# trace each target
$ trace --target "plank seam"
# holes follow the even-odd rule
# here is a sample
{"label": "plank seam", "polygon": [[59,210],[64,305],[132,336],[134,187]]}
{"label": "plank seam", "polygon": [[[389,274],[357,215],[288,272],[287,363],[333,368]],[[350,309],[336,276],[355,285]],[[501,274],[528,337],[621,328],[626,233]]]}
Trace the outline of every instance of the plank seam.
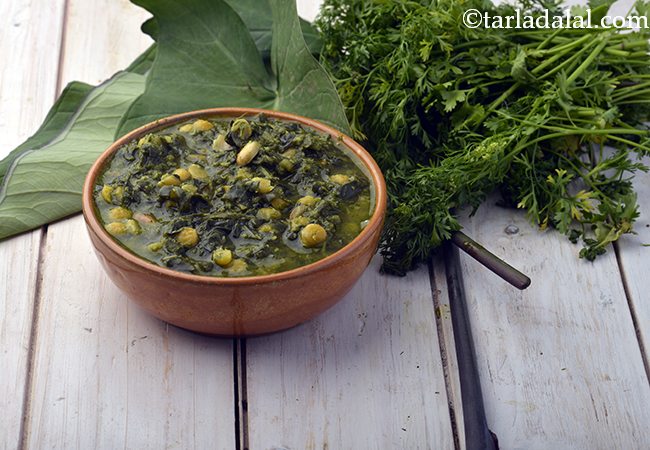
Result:
{"label": "plank seam", "polygon": [[249,446],[248,425],[247,385],[246,380],[246,339],[237,339],[233,341],[233,368],[234,372],[235,396],[234,403],[236,446],[236,450],[248,450]]}
{"label": "plank seam", "polygon": [[618,242],[614,242],[613,245],[616,259],[627,303],[640,352],[646,375],[647,380],[650,382],[650,365],[641,333],[638,317],[627,278],[621,255],[620,247]]}
{"label": "plank seam", "polygon": [[460,443],[459,439],[456,412],[454,401],[453,389],[451,385],[451,378],[449,372],[448,359],[445,336],[443,330],[442,317],[440,313],[441,307],[434,270],[434,264],[432,259],[429,259],[428,264],[430,285],[434,310],[434,315],[436,322],[436,329],[438,337],[438,343],[440,350],[441,359],[449,412],[454,446],[454,450],[460,450]]}
{"label": "plank seam", "polygon": [[28,349],[28,354],[25,383],[26,383],[23,395],[23,414],[21,420],[19,431],[19,440],[17,448],[22,450],[26,449],[29,432],[30,432],[28,419],[31,409],[34,372],[35,354],[36,354],[35,347],[37,341],[39,318],[39,314],[41,299],[41,293],[43,278],[43,270],[46,247],[48,226],[46,224],[41,230],[38,254],[36,274],[36,283],[34,293],[34,298],[32,316],[32,321]]}
{"label": "plank seam", "polygon": [[233,339],[233,369],[234,391],[234,422],[235,444],[235,450],[241,450],[242,445],[240,415],[240,408],[239,403],[240,399],[239,364],[239,339]]}
{"label": "plank seam", "polygon": [[58,68],[56,82],[56,96],[60,93],[62,89],[63,75],[63,67],[65,59],[65,51],[67,36],[67,27],[69,12],[69,0],[64,0],[61,37],[59,51],[58,64]]}
{"label": "plank seam", "polygon": [[247,372],[246,367],[247,363],[246,356],[246,339],[240,339],[240,389],[241,411],[240,415],[241,419],[242,437],[242,442],[243,450],[248,450],[249,448],[248,415],[247,384]]}
{"label": "plank seam", "polygon": [[[34,373],[34,366],[36,354],[35,348],[38,336],[38,328],[39,322],[42,285],[44,276],[43,271],[46,249],[48,230],[48,226],[46,223],[41,229],[36,272],[32,318],[28,350],[28,357],[27,362],[25,388],[23,396],[23,414],[20,422],[18,449],[25,450],[26,448],[30,431],[30,425],[28,419],[31,411]],[[62,76],[63,72],[62,68],[63,64],[65,51],[66,33],[69,11],[69,0],[63,0],[63,7],[61,21],[61,30],[55,91],[55,99],[61,90]]]}

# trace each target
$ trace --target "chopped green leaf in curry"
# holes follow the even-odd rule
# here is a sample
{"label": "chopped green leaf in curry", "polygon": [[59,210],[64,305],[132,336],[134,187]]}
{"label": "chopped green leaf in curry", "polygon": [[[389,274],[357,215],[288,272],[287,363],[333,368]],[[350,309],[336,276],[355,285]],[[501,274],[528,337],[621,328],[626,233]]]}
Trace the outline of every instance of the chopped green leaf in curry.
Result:
{"label": "chopped green leaf in curry", "polygon": [[107,231],[132,252],[158,265],[194,274],[218,276],[247,276],[281,272],[314,262],[340,249],[358,235],[372,212],[370,183],[358,165],[329,137],[296,123],[280,121],[260,115],[256,117],[212,120],[199,119],[149,134],[118,149],[95,186],[95,199],[98,211]]}

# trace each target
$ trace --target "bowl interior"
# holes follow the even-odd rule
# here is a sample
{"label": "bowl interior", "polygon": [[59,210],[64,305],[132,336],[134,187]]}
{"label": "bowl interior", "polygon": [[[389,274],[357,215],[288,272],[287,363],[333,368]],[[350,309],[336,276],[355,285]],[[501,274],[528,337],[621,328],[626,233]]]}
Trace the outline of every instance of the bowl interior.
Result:
{"label": "bowl interior", "polygon": [[[83,188],[83,214],[89,228],[107,245],[122,258],[131,263],[162,276],[169,276],[195,282],[213,284],[229,284],[240,285],[244,284],[277,281],[324,268],[336,263],[337,260],[356,250],[366,239],[381,228],[386,207],[386,188],[383,176],[375,161],[363,147],[351,138],[332,128],[314,120],[291,114],[267,110],[248,108],[214,108],[175,115],[152,122],[132,131],[115,142],[102,154],[90,169]],[[362,171],[370,181],[371,207],[371,215],[365,228],[350,242],[342,248],[328,256],[312,263],[289,270],[272,274],[229,278],[193,274],[162,267],[139,256],[124,247],[107,232],[99,218],[93,195],[96,180],[112,157],[113,153],[125,144],[149,133],[161,130],[182,122],[200,118],[228,118],[256,116],[262,114],[278,120],[295,122],[307,127],[332,136],[335,141],[339,143],[339,147]]]}

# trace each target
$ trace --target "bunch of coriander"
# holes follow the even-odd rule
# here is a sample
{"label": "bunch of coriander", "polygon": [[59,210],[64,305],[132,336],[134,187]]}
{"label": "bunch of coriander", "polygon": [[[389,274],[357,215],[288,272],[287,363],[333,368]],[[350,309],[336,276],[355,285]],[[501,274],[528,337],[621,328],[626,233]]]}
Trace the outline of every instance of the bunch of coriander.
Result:
{"label": "bunch of coriander", "polygon": [[[334,79],[357,138],[365,140],[384,171],[389,189],[390,209],[381,247],[386,271],[402,274],[427,258],[433,249],[461,228],[453,210],[466,206],[476,209],[491,191],[499,189],[506,204],[525,209],[530,219],[541,228],[554,227],[575,242],[582,240],[581,256],[591,260],[605,251],[605,246],[631,230],[639,211],[630,179],[636,170],[648,170],[639,160],[650,153],[650,132],[643,122],[650,111],[650,82],[649,29],[630,32],[609,28],[517,29],[467,29],[461,18],[472,7],[494,15],[513,15],[516,9],[534,17],[547,8],[552,16],[564,14],[561,3],[519,0],[516,6],[496,6],[488,1],[326,0],[317,23],[325,44],[320,58]],[[613,1],[591,4],[593,23],[598,23]],[[648,3],[636,2],[636,14],[647,15]]]}

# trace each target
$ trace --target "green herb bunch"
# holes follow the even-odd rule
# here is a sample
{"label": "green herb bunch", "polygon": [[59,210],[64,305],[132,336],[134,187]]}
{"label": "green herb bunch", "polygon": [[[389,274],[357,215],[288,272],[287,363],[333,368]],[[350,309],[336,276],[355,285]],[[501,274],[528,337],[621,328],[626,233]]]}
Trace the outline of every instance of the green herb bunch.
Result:
{"label": "green herb bunch", "polygon": [[[326,0],[317,23],[325,43],[320,59],[334,79],[356,137],[367,142],[386,175],[391,206],[381,248],[386,272],[403,273],[429,256],[432,250],[461,228],[453,210],[467,205],[475,210],[492,190],[499,189],[506,204],[525,209],[531,220],[541,228],[553,227],[584,246],[579,255],[591,260],[605,251],[605,246],[631,230],[638,213],[636,199],[630,180],[636,170],[647,170],[639,158],[650,153],[650,135],[643,121],[647,121],[650,103],[649,29],[631,32],[607,28],[519,29],[469,29],[462,22],[463,13],[472,7],[493,15],[514,15],[516,8],[534,16],[549,8],[551,16],[563,14],[561,2],[523,1],[514,6],[495,6],[489,1]],[[598,23],[613,1],[591,3],[593,23]],[[648,3],[639,2],[634,6],[638,15],[648,15]]]}

